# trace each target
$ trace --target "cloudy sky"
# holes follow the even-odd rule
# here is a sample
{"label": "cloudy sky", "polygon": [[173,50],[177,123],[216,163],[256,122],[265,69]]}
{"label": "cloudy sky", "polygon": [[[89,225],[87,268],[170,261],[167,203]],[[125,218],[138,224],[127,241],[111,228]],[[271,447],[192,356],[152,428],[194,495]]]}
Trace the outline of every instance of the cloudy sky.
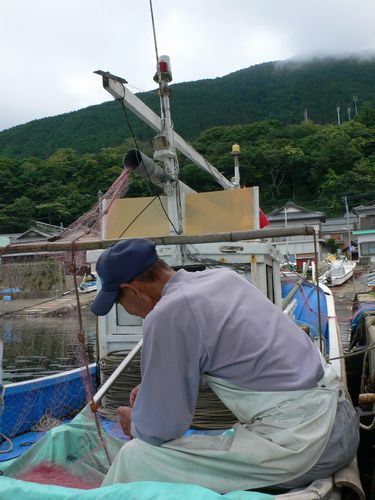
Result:
{"label": "cloudy sky", "polygon": [[[155,72],[155,54],[149,0],[2,0],[0,8],[0,101],[0,130],[36,119],[71,111],[109,100],[110,96],[101,88],[101,79],[92,72],[98,69],[106,70],[128,79],[132,91],[149,90],[155,87],[152,77]],[[345,51],[375,50],[375,0],[153,0],[153,6],[159,55],[168,54],[171,59],[174,82],[189,81],[226,75],[231,72],[263,62],[282,60],[302,54],[338,54]]]}

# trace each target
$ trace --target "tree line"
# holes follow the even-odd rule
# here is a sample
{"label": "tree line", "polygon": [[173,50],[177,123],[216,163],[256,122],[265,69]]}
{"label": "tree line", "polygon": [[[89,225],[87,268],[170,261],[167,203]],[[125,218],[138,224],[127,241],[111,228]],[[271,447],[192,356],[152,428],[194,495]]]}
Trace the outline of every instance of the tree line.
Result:
{"label": "tree line", "polygon": [[[241,146],[240,166],[241,186],[259,186],[261,205],[267,213],[289,200],[312,209],[322,210],[331,216],[343,214],[342,196],[347,196],[351,207],[375,199],[375,111],[370,103],[364,105],[358,118],[339,125],[321,125],[308,121],[295,125],[286,125],[276,120],[265,120],[249,124],[213,127],[203,132],[193,143],[194,147],[229,179],[233,176],[232,144],[237,143]],[[94,153],[80,153],[72,148],[59,148],[46,158],[0,158],[0,233],[22,232],[28,228],[33,219],[57,225],[69,225],[97,201],[99,192],[104,193],[122,171],[122,155],[135,144],[128,138],[121,146],[105,147]],[[187,160],[180,157],[180,179],[199,192],[221,189],[207,174],[201,171]],[[139,196],[155,194],[158,189],[134,175],[127,196]],[[140,140],[137,145],[147,154],[152,155],[151,141]]]}

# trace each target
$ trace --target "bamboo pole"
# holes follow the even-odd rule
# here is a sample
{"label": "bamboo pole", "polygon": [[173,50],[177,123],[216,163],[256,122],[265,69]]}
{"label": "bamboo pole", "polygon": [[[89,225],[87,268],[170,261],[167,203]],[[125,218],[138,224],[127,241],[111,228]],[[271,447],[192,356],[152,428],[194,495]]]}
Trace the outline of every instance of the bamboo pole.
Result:
{"label": "bamboo pole", "polygon": [[[235,242],[239,241],[265,239],[276,237],[306,235],[314,235],[314,228],[311,226],[298,226],[294,227],[286,227],[233,232],[217,233],[211,233],[199,235],[176,235],[147,238],[160,245],[198,244],[203,243],[226,242]],[[2,256],[18,254],[29,252],[58,252],[71,250],[73,246],[75,250],[86,250],[105,249],[122,240],[123,239],[101,240],[81,240],[78,238],[72,241],[63,240],[59,241],[47,241],[31,243],[14,243],[3,249]]]}

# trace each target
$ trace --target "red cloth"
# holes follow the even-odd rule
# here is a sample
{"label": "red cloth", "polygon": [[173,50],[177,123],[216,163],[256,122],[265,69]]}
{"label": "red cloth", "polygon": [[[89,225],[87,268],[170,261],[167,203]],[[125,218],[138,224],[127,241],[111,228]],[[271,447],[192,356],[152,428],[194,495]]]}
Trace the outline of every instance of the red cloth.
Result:
{"label": "red cloth", "polygon": [[260,228],[263,228],[270,224],[270,223],[267,217],[262,210],[262,209],[259,208],[259,218]]}
{"label": "red cloth", "polygon": [[38,464],[27,471],[20,474],[15,478],[25,481],[43,484],[47,484],[68,487],[68,488],[89,489],[99,488],[100,482],[76,476],[68,469],[60,465],[45,461]]}

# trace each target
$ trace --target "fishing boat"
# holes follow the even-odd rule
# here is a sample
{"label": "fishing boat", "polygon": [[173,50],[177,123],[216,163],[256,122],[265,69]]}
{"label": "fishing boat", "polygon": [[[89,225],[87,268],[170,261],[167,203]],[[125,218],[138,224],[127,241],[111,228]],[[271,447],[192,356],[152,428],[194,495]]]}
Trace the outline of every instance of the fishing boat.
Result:
{"label": "fishing boat", "polygon": [[[163,188],[164,196],[155,206],[148,200],[138,200],[103,196],[98,211],[101,215],[100,240],[95,240],[86,229],[65,244],[63,240],[43,244],[43,250],[52,252],[58,248],[71,251],[86,250],[88,262],[93,268],[102,250],[122,238],[136,235],[150,238],[156,242],[158,255],[174,268],[184,268],[191,271],[226,266],[236,270],[252,283],[278,307],[296,321],[313,340],[327,359],[333,358],[332,363],[342,381],[346,377],[332,294],[325,285],[309,282],[297,275],[282,281],[279,273],[283,257],[272,244],[272,238],[288,235],[315,235],[314,227],[260,229],[259,188],[240,188],[238,164],[235,160],[234,178],[229,181],[173,130],[170,113],[168,84],[171,80],[169,57],[161,56],[158,60],[157,70],[162,116],[158,116],[128,90],[125,80],[107,72],[99,71],[104,87],[124,108],[129,109],[151,126],[156,132],[154,157],[150,158],[136,147],[124,155],[125,176],[137,174]],[[98,319],[98,347],[100,358],[107,361],[112,352],[121,353],[121,360],[111,373],[103,378],[104,362],[100,362],[101,374],[95,365],[87,364],[79,369],[3,388],[3,413],[1,419],[2,444],[0,449],[1,477],[0,498],[56,499],[81,497],[89,499],[117,497],[207,499],[222,498],[219,494],[193,484],[158,483],[154,482],[121,484],[98,488],[112,458],[128,438],[112,420],[98,410],[109,405],[110,394],[123,373],[130,379],[129,371],[142,346],[142,319],[128,314],[116,304],[108,315]],[[287,499],[343,498],[343,487],[350,487],[360,498],[364,498],[357,467],[354,462],[331,477],[319,479],[306,488],[281,494],[274,494],[252,491],[238,491],[223,496],[242,499],[282,498]],[[224,191],[196,193],[178,179],[177,149],[220,184]],[[52,405],[61,395],[55,392],[59,385],[72,396],[67,406]],[[19,422],[25,400],[31,394],[34,399],[33,412]],[[65,423],[47,431],[39,426],[44,416]],[[227,425],[225,429],[213,427],[198,431],[195,427],[188,432],[229,432]],[[231,151],[235,159],[239,150],[237,146]],[[85,396],[85,387],[90,389],[89,401]],[[54,476],[59,471],[65,482]],[[25,251],[25,245],[17,245],[19,251]],[[53,460],[52,470],[45,463]],[[121,191],[117,183],[112,192]],[[74,418],[74,413],[83,407],[82,411]]]}
{"label": "fishing boat", "polygon": [[348,384],[351,397],[357,409],[361,419],[360,430],[360,444],[358,452],[358,458],[362,475],[370,485],[368,498],[373,498],[375,489],[375,466],[373,453],[375,442],[375,373],[375,358],[374,354],[375,338],[375,291],[368,290],[356,293],[353,304],[353,316],[351,322],[350,349],[358,355],[347,358],[347,372],[352,375],[348,378]]}
{"label": "fishing boat", "polygon": [[330,267],[320,278],[321,281],[329,286],[337,286],[341,285],[353,276],[354,269],[357,263],[354,261],[350,261],[346,259],[338,259],[330,262]]}
{"label": "fishing boat", "polygon": [[374,286],[375,288],[375,272],[371,272],[366,275],[365,275],[361,278],[364,279],[366,283],[367,287],[373,288]]}

